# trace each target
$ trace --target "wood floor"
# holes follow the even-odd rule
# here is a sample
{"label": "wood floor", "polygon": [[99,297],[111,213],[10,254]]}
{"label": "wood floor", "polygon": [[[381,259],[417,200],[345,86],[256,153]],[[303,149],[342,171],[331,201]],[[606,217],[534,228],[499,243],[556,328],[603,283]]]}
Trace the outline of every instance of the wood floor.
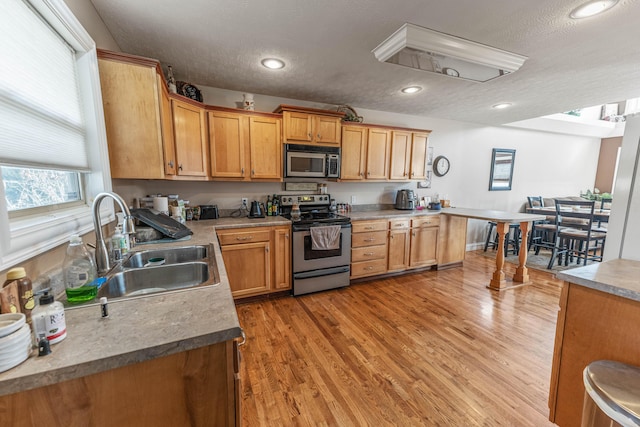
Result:
{"label": "wood floor", "polygon": [[[346,288],[297,297],[289,297],[237,305],[240,322],[247,335],[247,343],[242,349],[242,419],[244,427],[270,426],[550,426],[547,404],[556,320],[561,283],[548,273],[530,270],[532,285],[500,292],[492,291],[486,288],[495,264],[485,257],[469,252],[463,268],[440,271],[430,271],[352,285]],[[506,263],[505,272],[511,276],[516,266]]]}

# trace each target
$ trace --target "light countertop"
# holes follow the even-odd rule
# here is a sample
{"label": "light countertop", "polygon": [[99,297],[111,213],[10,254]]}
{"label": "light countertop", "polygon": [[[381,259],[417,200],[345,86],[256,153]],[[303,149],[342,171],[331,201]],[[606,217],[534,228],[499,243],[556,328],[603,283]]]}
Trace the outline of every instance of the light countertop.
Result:
{"label": "light countertop", "polygon": [[599,263],[595,263],[582,267],[568,270],[557,273],[556,277],[562,280],[607,293],[636,301],[640,301],[640,282],[638,279],[640,276],[640,261],[621,259],[616,259]]}
{"label": "light countertop", "polygon": [[[230,227],[248,220],[244,218],[231,221],[219,220],[192,222],[186,224],[194,233],[190,240],[150,245],[139,245],[135,250],[142,250],[155,247],[199,245],[212,243],[213,252],[220,276],[220,284],[166,292],[126,299],[109,301],[109,318],[102,318],[99,303],[65,309],[67,336],[64,340],[51,346],[52,354],[38,358],[36,349],[24,363],[0,374],[0,396],[52,384],[164,356],[241,337],[241,331],[224,264],[215,233],[214,224],[219,221],[220,228]],[[262,225],[274,225],[269,219]],[[250,225],[259,224],[253,220]]]}

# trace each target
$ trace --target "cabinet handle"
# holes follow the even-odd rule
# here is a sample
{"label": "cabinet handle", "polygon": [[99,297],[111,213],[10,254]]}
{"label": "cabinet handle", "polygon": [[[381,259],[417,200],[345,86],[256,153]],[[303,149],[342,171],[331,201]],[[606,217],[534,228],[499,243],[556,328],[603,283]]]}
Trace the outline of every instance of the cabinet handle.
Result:
{"label": "cabinet handle", "polygon": [[313,137],[312,133],[308,133],[308,138],[311,140]]}
{"label": "cabinet handle", "polygon": [[244,329],[241,328],[241,333],[242,341],[238,342],[238,346],[242,346],[246,344],[246,334],[244,330]]}
{"label": "cabinet handle", "polygon": [[242,168],[241,169],[241,175],[244,176],[245,171],[244,167]]}
{"label": "cabinet handle", "polygon": [[174,165],[173,161],[169,161],[168,164],[169,167],[173,168],[174,166]]}
{"label": "cabinet handle", "polygon": [[285,237],[287,239],[289,239],[289,234],[286,234]]}
{"label": "cabinet handle", "polygon": [[253,238],[253,236],[248,236],[246,237],[236,237],[236,240],[241,241],[252,240]]}
{"label": "cabinet handle", "polygon": [[254,176],[255,176],[255,171],[253,168],[251,171],[251,175]]}
{"label": "cabinet handle", "polygon": [[372,226],[367,226],[363,229],[368,230],[372,230],[375,228]]}
{"label": "cabinet handle", "polygon": [[411,175],[413,178],[415,176],[415,172],[412,172]]}
{"label": "cabinet handle", "polygon": [[269,247],[267,247],[269,246],[265,247],[265,252],[269,252]]}
{"label": "cabinet handle", "polygon": [[364,177],[364,175],[361,171],[360,176],[363,177]]}
{"label": "cabinet handle", "polygon": [[367,172],[367,176],[370,176],[372,174],[369,172]]}
{"label": "cabinet handle", "polygon": [[373,268],[372,266],[368,266],[363,269],[365,270],[369,270],[369,271],[373,269]]}
{"label": "cabinet handle", "polygon": [[373,256],[376,254],[372,252],[368,252],[363,254],[366,256]]}
{"label": "cabinet handle", "polygon": [[321,135],[319,134],[317,134],[317,139],[320,140],[321,139]]}
{"label": "cabinet handle", "polygon": [[414,232],[412,232],[412,236],[414,236],[415,238],[416,234],[415,232]]}
{"label": "cabinet handle", "polygon": [[375,238],[368,238],[370,239],[366,239],[363,241],[367,242],[371,242],[375,241]]}
{"label": "cabinet handle", "polygon": [[183,168],[181,164],[180,164],[178,168],[180,169],[178,170],[183,170]]}

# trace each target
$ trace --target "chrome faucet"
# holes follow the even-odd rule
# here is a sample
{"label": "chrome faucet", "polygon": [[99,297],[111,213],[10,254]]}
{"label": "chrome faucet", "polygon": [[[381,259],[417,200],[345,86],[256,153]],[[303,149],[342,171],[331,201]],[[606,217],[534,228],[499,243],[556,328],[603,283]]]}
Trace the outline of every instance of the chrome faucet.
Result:
{"label": "chrome faucet", "polygon": [[94,225],[96,237],[96,243],[95,254],[97,270],[99,275],[103,275],[110,270],[111,266],[109,254],[103,237],[102,228],[100,220],[100,204],[104,198],[109,197],[113,199],[119,206],[123,214],[122,234],[134,234],[135,228],[131,214],[125,202],[118,194],[111,192],[102,192],[95,197],[92,208]]}

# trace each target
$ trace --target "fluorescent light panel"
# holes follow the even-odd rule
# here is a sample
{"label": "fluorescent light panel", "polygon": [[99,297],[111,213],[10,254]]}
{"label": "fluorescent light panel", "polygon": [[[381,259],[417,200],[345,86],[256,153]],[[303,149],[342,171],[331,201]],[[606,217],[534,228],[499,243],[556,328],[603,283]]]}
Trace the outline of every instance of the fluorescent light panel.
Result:
{"label": "fluorescent light panel", "polygon": [[518,70],[527,58],[523,56],[478,43],[417,26],[406,22],[404,25],[372,51],[380,62],[386,62],[421,70],[479,82],[485,82],[501,76]]}

